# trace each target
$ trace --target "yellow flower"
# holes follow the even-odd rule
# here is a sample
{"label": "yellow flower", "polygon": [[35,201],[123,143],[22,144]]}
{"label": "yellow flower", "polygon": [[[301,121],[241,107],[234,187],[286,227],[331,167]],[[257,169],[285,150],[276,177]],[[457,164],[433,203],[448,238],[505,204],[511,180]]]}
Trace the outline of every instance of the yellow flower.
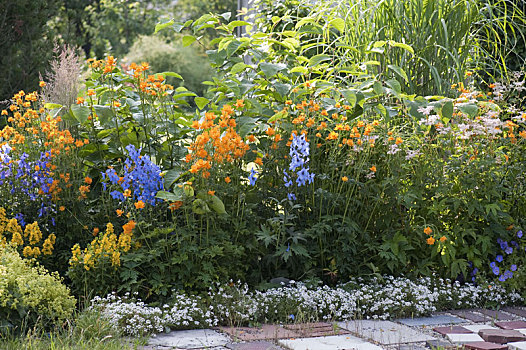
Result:
{"label": "yellow flower", "polygon": [[344,182],[347,182],[348,181],[348,177],[346,176],[344,176],[340,179]]}

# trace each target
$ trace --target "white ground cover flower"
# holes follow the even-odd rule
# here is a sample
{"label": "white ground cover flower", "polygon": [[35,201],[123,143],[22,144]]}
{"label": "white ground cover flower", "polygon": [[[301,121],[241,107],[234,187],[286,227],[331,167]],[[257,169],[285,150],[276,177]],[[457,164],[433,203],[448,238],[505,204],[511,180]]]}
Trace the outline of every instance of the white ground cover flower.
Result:
{"label": "white ground cover flower", "polygon": [[514,304],[523,300],[518,293],[509,293],[499,285],[489,287],[466,284],[436,277],[426,277],[414,280],[403,277],[384,276],[370,279],[357,278],[334,288],[327,286],[310,287],[300,282],[263,291],[251,291],[247,285],[239,282],[225,285],[217,285],[210,289],[206,301],[201,297],[174,291],[170,302],[161,307],[149,306],[127,294],[123,297],[111,294],[104,298],[94,297],[91,307],[99,311],[108,318],[113,325],[129,335],[141,335],[158,333],[174,328],[202,328],[224,325],[236,326],[249,323],[326,321],[347,320],[359,318],[384,319],[400,317],[414,317],[426,315],[439,310],[480,307]]}

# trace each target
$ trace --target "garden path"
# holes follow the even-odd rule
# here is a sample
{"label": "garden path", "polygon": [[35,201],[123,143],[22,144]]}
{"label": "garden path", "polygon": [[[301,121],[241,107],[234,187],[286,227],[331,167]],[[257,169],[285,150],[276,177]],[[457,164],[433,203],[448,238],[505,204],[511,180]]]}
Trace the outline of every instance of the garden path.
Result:
{"label": "garden path", "polygon": [[300,350],[344,350],[348,349],[365,350],[408,350],[435,349],[439,347],[443,349],[498,350],[526,350],[526,307],[508,307],[498,311],[484,309],[462,310],[453,310],[434,314],[429,317],[398,319],[392,321],[370,320],[359,320],[329,323],[300,323],[289,325],[263,325],[259,327],[220,327],[216,329],[173,331],[167,334],[161,334],[151,338],[143,350],[195,349],[224,350],[279,350],[283,349]]}

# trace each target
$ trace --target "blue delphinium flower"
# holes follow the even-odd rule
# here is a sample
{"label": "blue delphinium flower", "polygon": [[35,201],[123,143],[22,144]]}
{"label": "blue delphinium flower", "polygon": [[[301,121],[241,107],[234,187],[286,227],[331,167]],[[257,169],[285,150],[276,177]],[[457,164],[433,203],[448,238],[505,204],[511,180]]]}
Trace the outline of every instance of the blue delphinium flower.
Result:
{"label": "blue delphinium flower", "polygon": [[250,174],[248,178],[249,182],[250,185],[253,186],[255,185],[257,178],[256,176],[258,173],[253,167],[250,172]]}
{"label": "blue delphinium flower", "polygon": [[[161,175],[161,171],[159,167],[151,161],[148,155],[140,156],[141,149],[137,150],[133,145],[129,145],[125,148],[128,152],[128,156],[124,163],[124,176],[121,180],[115,169],[111,168],[102,173],[103,188],[106,190],[108,181],[114,185],[118,185],[122,191],[130,190],[133,200],[141,201],[153,205],[157,204],[156,193],[163,189],[163,181]],[[109,193],[115,199],[122,201],[125,199],[123,192],[115,190]]]}
{"label": "blue delphinium flower", "polygon": [[[296,180],[296,184],[298,187],[306,185],[307,183],[311,184],[314,179],[314,174],[310,172],[308,166],[310,150],[309,144],[304,134],[298,136],[293,133],[293,137],[289,152],[291,160],[289,165],[290,175],[284,170],[284,177],[285,187],[290,188],[293,183],[292,179],[295,174]],[[289,200],[297,199],[294,193],[290,192],[288,195]]]}

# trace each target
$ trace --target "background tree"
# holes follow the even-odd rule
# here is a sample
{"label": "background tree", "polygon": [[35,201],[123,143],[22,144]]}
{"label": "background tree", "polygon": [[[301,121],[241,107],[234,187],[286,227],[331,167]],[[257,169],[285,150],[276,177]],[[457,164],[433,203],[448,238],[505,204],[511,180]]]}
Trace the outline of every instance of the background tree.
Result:
{"label": "background tree", "polygon": [[0,63],[2,67],[0,75],[0,100],[4,101],[20,90],[32,90],[38,87],[39,72],[44,72],[52,55],[53,39],[52,31],[48,24],[48,19],[56,13],[58,0],[26,0],[10,1],[2,0],[0,4]]}

